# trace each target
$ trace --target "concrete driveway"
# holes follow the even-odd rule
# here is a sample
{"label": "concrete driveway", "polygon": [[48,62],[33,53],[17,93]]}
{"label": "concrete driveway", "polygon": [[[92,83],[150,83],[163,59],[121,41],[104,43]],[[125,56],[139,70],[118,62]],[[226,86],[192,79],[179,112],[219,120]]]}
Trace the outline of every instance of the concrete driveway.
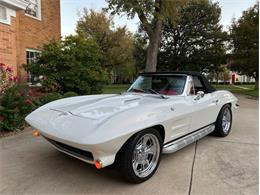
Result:
{"label": "concrete driveway", "polygon": [[86,164],[76,159],[57,151],[48,143],[40,137],[35,138],[31,136],[31,130],[27,130],[20,134],[0,139],[0,156],[1,160],[0,171],[0,194],[132,194],[195,194],[199,195],[210,194],[236,194],[258,194],[258,114],[258,101],[245,98],[244,96],[240,96],[240,109],[235,113],[233,126],[231,134],[225,138],[218,138],[209,136],[173,154],[167,155],[163,155],[160,166],[155,175],[151,179],[144,183],[137,185],[130,184],[123,181],[119,174],[111,167],[105,168],[101,170],[96,170],[94,166]]}

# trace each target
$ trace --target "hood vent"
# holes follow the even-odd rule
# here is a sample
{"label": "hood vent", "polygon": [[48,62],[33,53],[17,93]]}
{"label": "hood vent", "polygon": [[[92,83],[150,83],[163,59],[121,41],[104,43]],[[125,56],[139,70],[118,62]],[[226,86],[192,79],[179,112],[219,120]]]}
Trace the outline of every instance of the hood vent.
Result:
{"label": "hood vent", "polygon": [[136,98],[132,99],[124,100],[123,104],[124,103],[131,103],[135,101],[139,101],[143,98]]}

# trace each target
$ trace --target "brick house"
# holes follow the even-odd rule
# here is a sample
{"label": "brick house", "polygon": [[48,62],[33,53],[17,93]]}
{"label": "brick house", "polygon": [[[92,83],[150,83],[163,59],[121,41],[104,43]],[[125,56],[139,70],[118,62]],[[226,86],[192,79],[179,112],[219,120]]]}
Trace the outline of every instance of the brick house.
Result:
{"label": "brick house", "polygon": [[60,25],[60,0],[0,0],[0,62],[8,65],[14,70],[14,74],[18,76],[19,79],[27,79],[30,85],[35,84],[37,79],[31,75],[26,73],[22,66],[23,64],[30,63],[40,54],[42,45],[52,39],[60,39],[61,34]]}

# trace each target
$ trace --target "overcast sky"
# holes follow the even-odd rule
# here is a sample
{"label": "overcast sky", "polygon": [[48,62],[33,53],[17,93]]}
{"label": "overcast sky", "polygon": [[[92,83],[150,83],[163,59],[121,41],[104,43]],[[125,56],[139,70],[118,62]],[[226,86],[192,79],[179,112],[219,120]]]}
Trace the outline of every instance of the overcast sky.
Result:
{"label": "overcast sky", "polygon": [[[70,34],[75,34],[75,28],[77,21],[79,17],[78,13],[85,7],[89,9],[100,10],[108,4],[103,0],[61,0],[61,33],[63,37]],[[257,0],[213,0],[214,2],[218,1],[222,9],[221,18],[221,23],[225,28],[231,24],[232,18],[237,18],[241,16],[243,11],[254,5]],[[114,18],[115,26],[122,26],[126,25],[130,31],[135,32],[138,25],[138,20],[136,16],[133,20],[127,18],[126,16],[117,16]]]}

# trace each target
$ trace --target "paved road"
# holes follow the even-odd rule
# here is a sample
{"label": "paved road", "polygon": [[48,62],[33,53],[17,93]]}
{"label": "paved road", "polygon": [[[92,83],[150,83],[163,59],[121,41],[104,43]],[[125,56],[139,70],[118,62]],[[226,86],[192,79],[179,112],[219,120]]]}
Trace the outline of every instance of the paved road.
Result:
{"label": "paved road", "polygon": [[163,155],[162,161],[157,172],[151,179],[144,183],[137,185],[129,184],[123,181],[118,173],[110,167],[101,170],[97,170],[92,166],[57,151],[42,138],[36,138],[31,136],[31,131],[28,130],[21,134],[0,139],[0,156],[1,160],[0,171],[0,194],[125,194],[161,194],[186,194],[202,195],[207,194],[236,194],[258,194],[258,114],[258,101],[245,98],[240,96],[240,109],[235,113],[234,122],[231,134],[225,138],[217,138],[209,136],[171,155]]}

